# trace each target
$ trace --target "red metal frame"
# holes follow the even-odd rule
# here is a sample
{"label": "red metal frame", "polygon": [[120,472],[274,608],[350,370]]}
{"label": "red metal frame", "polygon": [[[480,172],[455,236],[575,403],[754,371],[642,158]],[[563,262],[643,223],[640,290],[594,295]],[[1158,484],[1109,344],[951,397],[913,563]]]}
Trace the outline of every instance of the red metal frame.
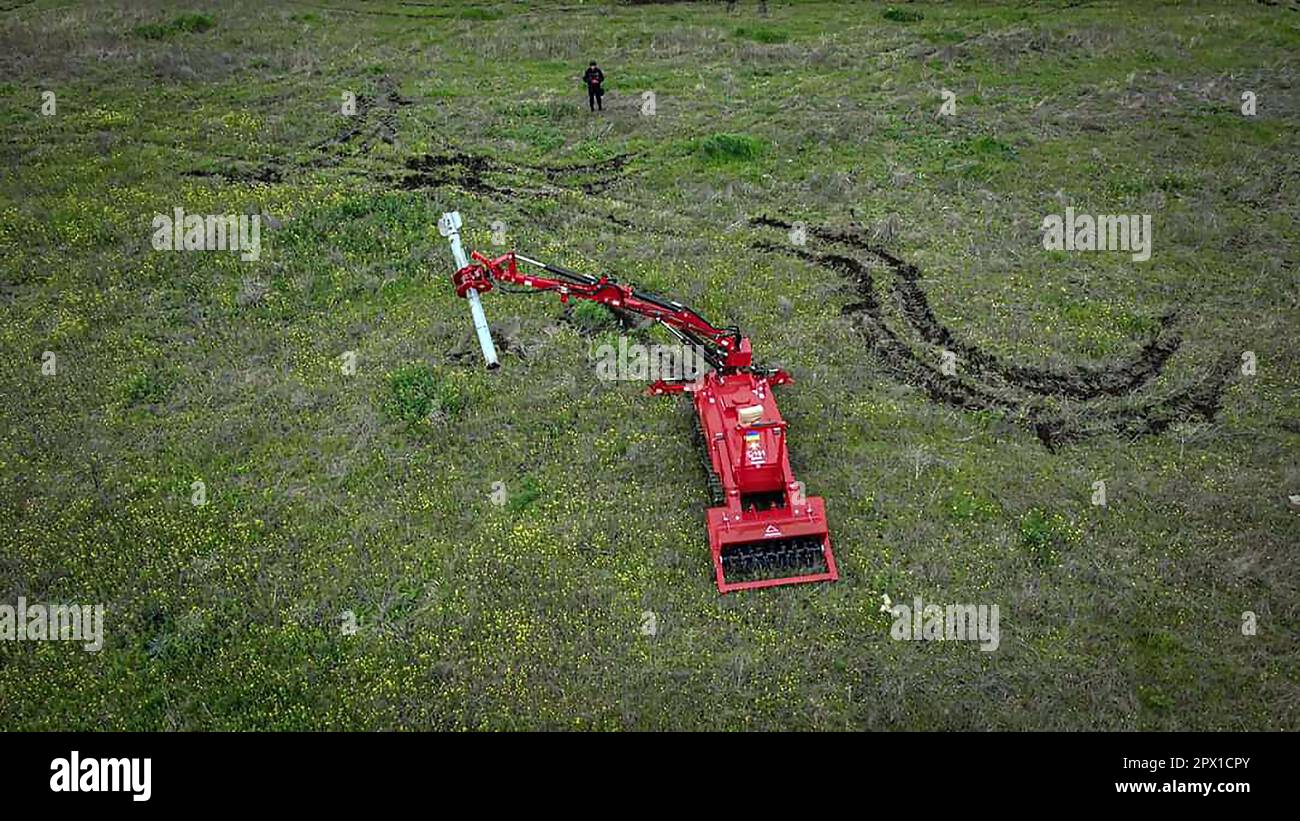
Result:
{"label": "red metal frame", "polygon": [[[694,406],[704,432],[706,450],[725,492],[725,506],[709,508],[706,512],[707,527],[718,589],[722,592],[810,582],[835,581],[838,577],[822,498],[804,496],[802,483],[796,480],[789,463],[786,444],[788,427],[779,412],[770,388],[792,381],[783,372],[771,379],[743,372],[722,374],[715,370],[708,373],[693,393]],[[772,539],[818,538],[821,542],[826,572],[738,582],[726,581],[721,554],[730,546],[758,543]],[[763,510],[744,507],[744,497],[757,493],[782,494],[786,505]],[[739,420],[739,408],[762,406],[760,419],[747,425]]]}
{"label": "red metal frame", "polygon": [[[649,295],[607,277],[590,277],[527,259],[554,276],[520,273],[515,251],[492,259],[473,251],[473,263],[456,272],[453,279],[457,294],[463,297],[471,287],[481,294],[491,291],[494,280],[559,293],[562,303],[574,296],[658,320],[680,337],[708,350],[714,368],[693,382],[657,381],[646,390],[652,395],[691,393],[712,468],[723,490],[724,504],[706,510],[706,522],[717,587],[721,593],[791,584],[835,581],[839,574],[831,546],[823,499],[803,496],[803,485],[795,479],[787,458],[787,424],[778,411],[771,389],[793,381],[783,370],[753,368],[750,341],[733,328],[717,328],[687,307]],[[729,582],[724,571],[724,553],[744,545],[819,543],[826,572]],[[753,499],[767,501],[767,505],[754,504]]]}

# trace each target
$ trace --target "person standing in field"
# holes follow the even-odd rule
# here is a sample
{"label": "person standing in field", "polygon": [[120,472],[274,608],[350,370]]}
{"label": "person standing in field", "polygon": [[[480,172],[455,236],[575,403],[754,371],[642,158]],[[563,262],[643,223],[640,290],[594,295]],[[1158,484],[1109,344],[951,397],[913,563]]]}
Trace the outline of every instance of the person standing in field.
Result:
{"label": "person standing in field", "polygon": [[595,111],[599,108],[603,111],[602,103],[604,74],[593,59],[582,77],[588,91],[590,110]]}

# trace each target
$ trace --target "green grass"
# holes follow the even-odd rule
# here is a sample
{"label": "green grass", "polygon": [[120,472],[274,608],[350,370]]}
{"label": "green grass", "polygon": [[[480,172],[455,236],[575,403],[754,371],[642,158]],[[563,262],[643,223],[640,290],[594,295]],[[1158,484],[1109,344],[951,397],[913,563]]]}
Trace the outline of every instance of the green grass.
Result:
{"label": "green grass", "polygon": [[543,495],[540,486],[531,477],[525,477],[522,483],[522,489],[508,497],[507,506],[512,512],[518,512],[527,508]]}
{"label": "green grass", "polygon": [[921,11],[914,9],[891,6],[882,11],[882,17],[887,20],[898,22],[907,23],[918,22],[924,19],[924,15]]}
{"label": "green grass", "polygon": [[710,135],[699,142],[698,153],[706,162],[715,163],[749,162],[758,159],[763,152],[763,142],[757,138],[743,134],[718,133]]}
{"label": "green grass", "polygon": [[123,392],[125,404],[132,405],[154,404],[163,401],[171,387],[171,379],[165,374],[154,372],[143,372],[134,375],[127,382]]}
{"label": "green grass", "polygon": [[161,40],[179,33],[200,33],[208,31],[216,25],[215,19],[209,15],[197,13],[179,15],[167,23],[148,23],[137,26],[132,30],[136,36],[151,40]]}
{"label": "green grass", "polygon": [[[1282,6],[1210,3],[835,2],[743,3],[730,15],[722,3],[336,3],[288,8],[235,0],[208,14],[182,3],[135,7],[36,0],[1,16],[0,343],[0,599],[105,604],[105,648],[94,655],[60,643],[0,642],[0,729],[1069,729],[1144,730],[1297,729],[1296,561],[1300,350],[1295,331],[1298,21]],[[464,215],[466,249],[507,250],[658,291],[750,336],[758,364],[785,367],[796,381],[779,389],[794,473],[827,507],[841,581],[720,597],[713,586],[703,514],[708,499],[684,397],[643,397],[644,385],[599,380],[593,353],[621,333],[602,307],[493,290],[482,299],[501,348],[502,368],[485,372],[436,218],[452,207]],[[751,226],[758,215],[861,235],[917,267],[916,285],[952,339],[924,337],[898,274],[865,253],[882,321],[922,365],[881,358],[843,310],[861,296],[840,270],[755,246],[790,243],[788,229]],[[1000,650],[891,640],[881,596],[1000,605]],[[1037,226],[1065,210],[1153,215],[1153,259],[1043,250]],[[256,263],[225,252],[153,252],[149,221],[179,206],[194,214],[266,214]],[[956,342],[959,381],[1006,403],[982,409],[945,401],[908,377]],[[1254,352],[1258,374],[1232,378],[1211,421],[1187,415],[1218,361]],[[1178,346],[1157,373],[1130,390],[1118,377],[1173,313]],[[1022,390],[1022,368],[1093,377],[1113,392],[1094,399]],[[1090,436],[1049,450],[1027,418],[1027,402]],[[595,58],[609,77],[604,112],[589,113],[578,75]],[[1105,427],[1154,403],[1168,424],[1149,436]],[[355,120],[339,113],[344,91],[372,104]],[[811,233],[806,252],[853,254]],[[628,331],[638,342],[672,342],[659,328]],[[1258,116],[1239,113],[1245,89],[1258,93]],[[1258,635],[1240,634],[1244,610],[1259,614]],[[658,635],[640,633],[645,610],[657,614]],[[40,114],[45,90],[57,94],[58,114]],[[1091,504],[1094,482],[1106,481],[1108,505]],[[956,114],[940,116],[944,89],[956,96]],[[57,354],[57,374],[41,375],[45,351]]]}
{"label": "green grass", "polygon": [[505,12],[499,9],[495,9],[478,7],[470,7],[457,10],[455,15],[461,19],[475,21],[484,21],[499,20],[505,17]]}
{"label": "green grass", "polygon": [[1064,516],[1058,513],[1051,513],[1035,508],[1023,515],[1019,522],[1019,533],[1021,545],[1035,564],[1042,566],[1054,565],[1059,562],[1061,549],[1069,538],[1068,524]]}
{"label": "green grass", "polygon": [[734,29],[735,36],[760,43],[771,44],[788,42],[789,34],[784,31],[766,27],[739,26]]}
{"label": "green grass", "polygon": [[413,426],[423,424],[458,413],[464,407],[465,397],[455,385],[427,365],[413,363],[397,369],[388,375],[390,394],[388,405],[389,411],[394,419]]}
{"label": "green grass", "polygon": [[606,307],[598,303],[587,301],[580,301],[575,304],[572,313],[572,318],[575,323],[589,331],[596,331],[613,327],[615,323],[613,315]]}

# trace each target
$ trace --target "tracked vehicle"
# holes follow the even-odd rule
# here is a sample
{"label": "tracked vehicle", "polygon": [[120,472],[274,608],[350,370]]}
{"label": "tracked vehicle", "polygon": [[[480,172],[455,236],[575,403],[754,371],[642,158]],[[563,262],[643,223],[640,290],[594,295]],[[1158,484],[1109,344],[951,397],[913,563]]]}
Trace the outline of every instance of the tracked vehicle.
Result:
{"label": "tracked vehicle", "polygon": [[[473,252],[467,260],[460,242],[461,217],[450,211],[439,222],[439,231],[448,238],[458,267],[452,279],[457,294],[469,300],[474,326],[489,369],[499,365],[479,296],[500,283],[556,293],[564,304],[573,299],[589,300],[620,312],[647,317],[659,323],[683,344],[692,345],[712,368],[696,380],[657,380],[646,390],[650,395],[688,394],[693,402],[697,437],[707,472],[711,503],[705,514],[716,588],[722,593],[791,584],[835,581],[838,577],[822,498],[807,496],[790,468],[787,451],[788,427],[777,407],[772,389],[793,382],[782,369],[754,366],[750,341],[735,327],[717,327],[686,306],[604,276],[595,277],[529,258],[514,251],[492,258]],[[536,273],[522,271],[521,264]]]}

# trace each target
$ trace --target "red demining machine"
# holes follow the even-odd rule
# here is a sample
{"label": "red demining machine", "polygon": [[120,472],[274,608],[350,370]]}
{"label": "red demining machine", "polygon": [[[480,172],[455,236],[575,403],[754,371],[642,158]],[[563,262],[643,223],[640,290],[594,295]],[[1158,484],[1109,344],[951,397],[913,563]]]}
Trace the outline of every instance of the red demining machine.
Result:
{"label": "red demining machine", "polygon": [[[498,367],[497,357],[479,297],[501,283],[557,293],[564,304],[572,298],[588,300],[617,311],[645,316],[663,325],[680,342],[694,347],[712,368],[696,381],[656,381],[647,391],[650,395],[691,394],[708,473],[712,505],[707,511],[707,530],[717,586],[720,592],[837,580],[838,573],[831,547],[823,499],[804,496],[802,483],[794,478],[787,455],[788,428],[775,403],[773,388],[793,381],[780,368],[763,368],[753,365],[750,342],[736,327],[718,328],[689,308],[604,276],[597,278],[529,258],[513,251],[492,259],[475,251],[467,261],[459,239],[460,213],[448,212],[439,220],[439,232],[448,238],[458,267],[453,279],[457,295],[469,300],[475,328],[488,368]],[[522,273],[521,264],[539,272]]]}

